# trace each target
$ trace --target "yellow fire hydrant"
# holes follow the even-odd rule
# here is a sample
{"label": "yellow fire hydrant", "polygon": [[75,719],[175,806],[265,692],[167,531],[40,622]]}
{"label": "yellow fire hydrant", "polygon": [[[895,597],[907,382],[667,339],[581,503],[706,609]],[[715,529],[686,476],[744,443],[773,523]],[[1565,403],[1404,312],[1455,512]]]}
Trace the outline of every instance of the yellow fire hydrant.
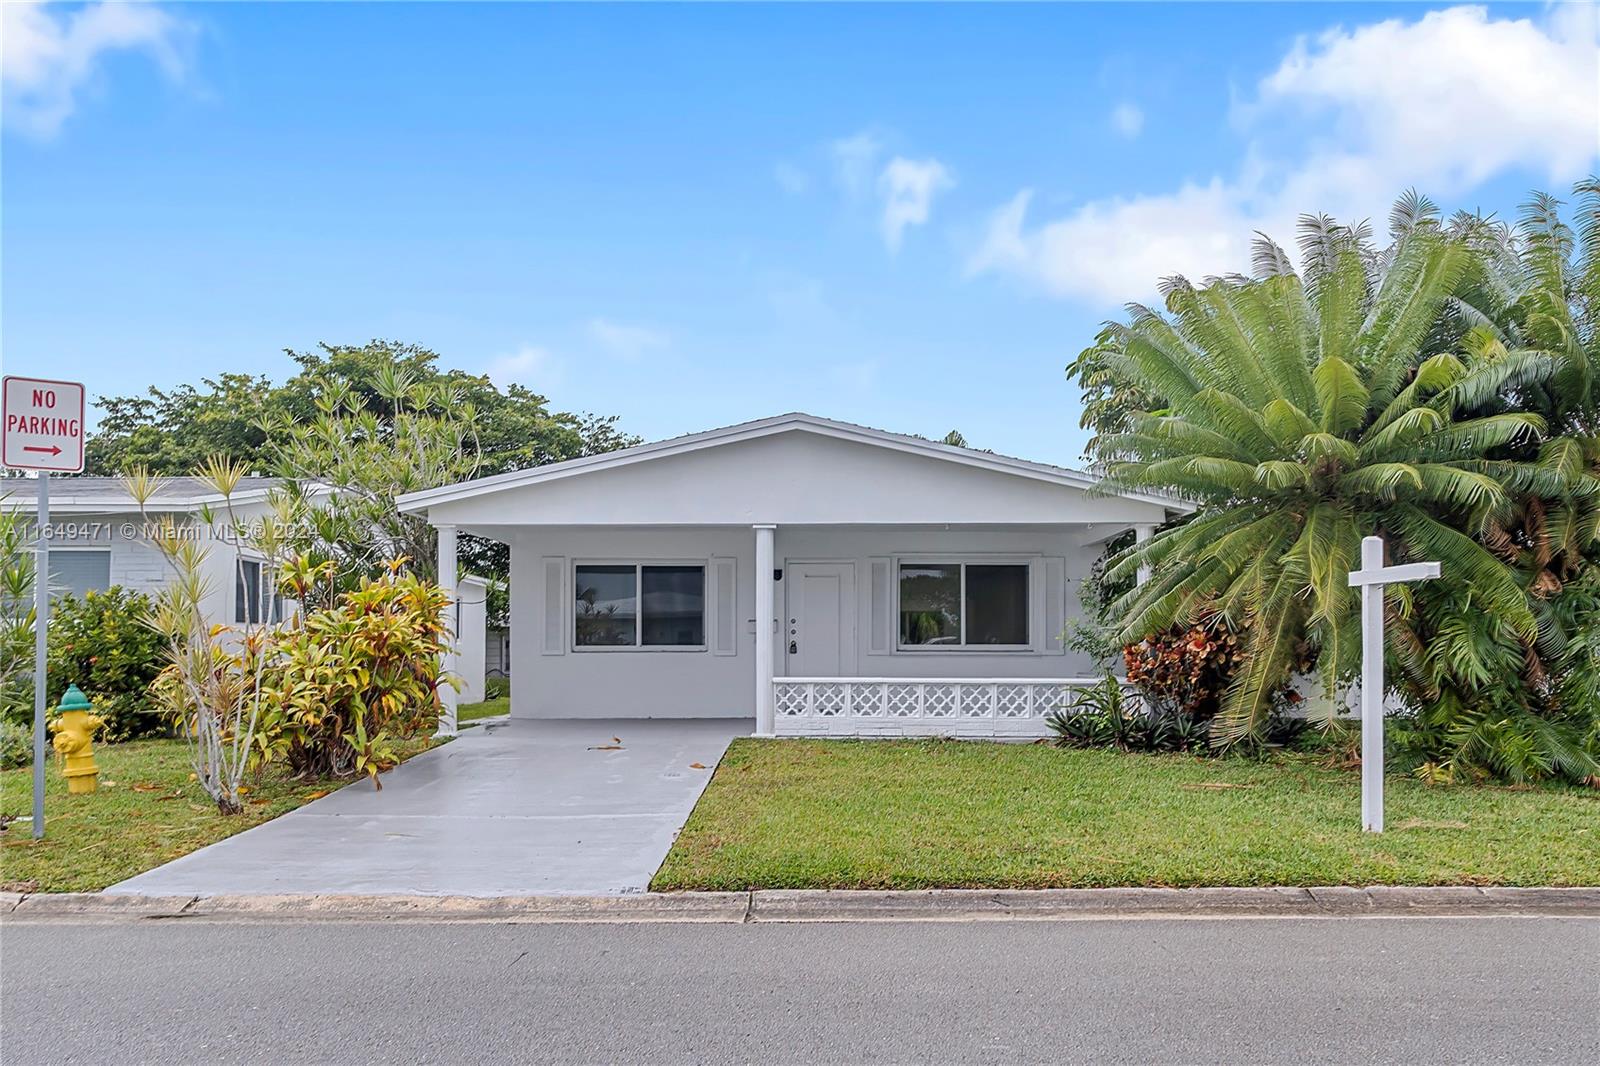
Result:
{"label": "yellow fire hydrant", "polygon": [[94,760],[91,741],[94,732],[105,723],[101,718],[91,713],[91,705],[85,694],[73,683],[68,688],[58,706],[60,714],[54,728],[53,746],[64,765],[63,775],[67,780],[70,794],[84,794],[96,792],[98,783],[98,768]]}

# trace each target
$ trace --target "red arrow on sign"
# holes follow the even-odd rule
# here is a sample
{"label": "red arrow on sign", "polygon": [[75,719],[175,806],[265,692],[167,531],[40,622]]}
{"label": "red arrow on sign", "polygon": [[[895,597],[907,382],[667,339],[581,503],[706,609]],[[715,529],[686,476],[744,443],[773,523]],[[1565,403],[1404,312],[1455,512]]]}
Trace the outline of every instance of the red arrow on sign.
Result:
{"label": "red arrow on sign", "polygon": [[22,451],[31,452],[47,453],[53,455],[59,455],[62,450],[59,446],[44,447],[36,446],[23,446]]}

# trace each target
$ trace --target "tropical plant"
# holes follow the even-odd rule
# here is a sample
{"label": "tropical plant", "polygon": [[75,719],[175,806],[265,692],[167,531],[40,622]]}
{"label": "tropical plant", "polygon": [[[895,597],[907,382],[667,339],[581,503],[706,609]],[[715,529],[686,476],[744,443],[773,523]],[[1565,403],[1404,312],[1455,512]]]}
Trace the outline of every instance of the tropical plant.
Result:
{"label": "tropical plant", "polygon": [[[266,708],[256,742],[266,760],[284,759],[294,774],[318,777],[366,774],[379,788],[378,774],[396,762],[391,742],[434,728],[438,712],[439,666],[445,643],[444,609],[449,601],[439,588],[404,570],[403,560],[392,560],[381,578],[364,580],[359,588],[342,594],[334,607],[309,612],[291,622],[277,636],[265,686]],[[291,590],[302,599],[310,589],[291,577]]]}
{"label": "tropical plant", "polygon": [[[1491,352],[1537,350],[1552,360],[1552,374],[1484,399],[1474,416],[1525,410],[1546,420],[1548,441],[1507,446],[1501,458],[1539,459],[1555,472],[1534,481],[1512,480],[1509,507],[1491,518],[1479,540],[1519,574],[1538,620],[1539,638],[1531,648],[1456,584],[1441,581],[1416,588],[1412,616],[1395,620],[1396,639],[1404,649],[1402,687],[1418,714],[1400,733],[1402,750],[1429,779],[1499,777],[1514,780],[1589,776],[1600,753],[1600,655],[1596,654],[1600,617],[1596,588],[1597,551],[1596,476],[1600,469],[1600,346],[1600,184],[1591,179],[1577,185],[1577,233],[1562,221],[1559,200],[1534,193],[1516,225],[1450,223],[1469,232],[1477,255],[1460,297],[1450,302],[1441,327]],[[1436,208],[1423,198],[1409,197],[1409,218],[1437,219]]]}
{"label": "tropical plant", "polygon": [[1122,649],[1127,680],[1136,685],[1148,701],[1159,706],[1172,708],[1202,722],[1210,722],[1220,710],[1228,690],[1242,663],[1241,643],[1237,634],[1224,626],[1198,624],[1151,634]]}
{"label": "tropical plant", "polygon": [[54,707],[70,684],[76,684],[91,699],[96,713],[105,723],[96,735],[97,740],[112,742],[165,732],[170,718],[149,700],[148,687],[164,666],[164,641],[147,623],[154,606],[147,595],[116,587],[103,591],[90,591],[82,597],[63,596],[52,603],[48,642],[48,702]]}
{"label": "tropical plant", "polygon": [[176,526],[169,515],[156,520],[145,510],[148,502],[159,490],[162,480],[139,469],[125,481],[173,574],[157,598],[148,624],[165,638],[169,663],[151,684],[151,692],[175,719],[180,734],[188,742],[196,780],[224,815],[241,811],[240,790],[247,770],[258,761],[256,734],[264,709],[264,684],[274,659],[273,622],[262,614],[236,626],[209,623],[203,607],[212,590],[207,565],[211,543],[230,545],[235,579],[242,585],[248,551],[266,576],[277,572],[287,551],[290,500],[273,498],[274,513],[259,521],[247,522],[233,507],[232,498],[244,473],[244,465],[216,458],[201,468],[200,477],[222,500],[221,511],[203,510],[198,518],[208,534],[203,541]]}
{"label": "tropical plant", "polygon": [[13,503],[3,486],[15,479],[5,479],[0,485],[0,719],[32,723],[32,689],[31,672],[34,666],[33,583],[35,565],[29,536],[31,521],[28,513]]}
{"label": "tropical plant", "polygon": [[1123,751],[1152,752],[1205,752],[1210,750],[1206,721],[1175,706],[1131,697],[1122,682],[1108,673],[1096,684],[1080,691],[1066,707],[1050,712],[1045,720],[1058,746],[1076,748],[1112,748]]}
{"label": "tropical plant", "polygon": [[0,770],[16,769],[30,764],[33,756],[33,730],[28,726],[7,718],[0,718]]}
{"label": "tropical plant", "polygon": [[[1395,560],[1440,560],[1455,585],[1469,591],[1473,608],[1529,654],[1548,654],[1537,592],[1526,573],[1486,544],[1526,490],[1567,494],[1579,528],[1593,528],[1600,481],[1579,461],[1583,443],[1552,434],[1547,416],[1523,409],[1491,409],[1495,399],[1554,383],[1562,363],[1545,350],[1504,344],[1482,323],[1452,326],[1451,316],[1470,316],[1460,297],[1482,274],[1479,230],[1469,220],[1448,226],[1397,211],[1392,246],[1377,252],[1365,224],[1347,228],[1319,215],[1302,220],[1300,272],[1280,246],[1263,237],[1255,243],[1255,278],[1215,278],[1199,288],[1180,277],[1166,282],[1166,314],[1135,305],[1128,323],[1110,326],[1097,359],[1142,395],[1162,398],[1162,407],[1128,412],[1125,430],[1101,438],[1107,486],[1171,492],[1196,503],[1196,514],[1111,559],[1107,579],[1126,579],[1145,566],[1155,577],[1116,601],[1128,643],[1175,626],[1219,625],[1243,635],[1243,664],[1213,728],[1224,745],[1260,732],[1305,651],[1325,684],[1323,709],[1331,716],[1337,683],[1353,674],[1360,657],[1356,599],[1346,580],[1364,535],[1381,534]],[[1402,622],[1416,613],[1412,589],[1390,585],[1387,609]],[[1403,625],[1392,628],[1391,648],[1401,660],[1417,658]]]}

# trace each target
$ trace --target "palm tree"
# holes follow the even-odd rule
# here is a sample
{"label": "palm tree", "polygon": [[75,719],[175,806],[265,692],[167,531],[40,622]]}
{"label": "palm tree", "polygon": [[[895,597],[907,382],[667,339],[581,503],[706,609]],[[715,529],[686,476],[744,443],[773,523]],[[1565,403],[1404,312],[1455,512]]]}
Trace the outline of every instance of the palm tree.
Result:
{"label": "palm tree", "polygon": [[[1488,399],[1473,415],[1525,410],[1546,418],[1549,441],[1507,450],[1500,458],[1540,458],[1531,478],[1511,476],[1512,507],[1492,519],[1479,539],[1519,575],[1538,623],[1538,640],[1528,648],[1491,613],[1476,609],[1469,591],[1439,583],[1418,590],[1415,614],[1396,627],[1407,691],[1419,711],[1415,732],[1435,765],[1448,774],[1460,768],[1522,780],[1558,774],[1579,779],[1594,774],[1600,745],[1600,459],[1600,182],[1593,178],[1577,185],[1577,234],[1561,219],[1560,201],[1538,192],[1528,200],[1515,227],[1458,215],[1448,227],[1469,239],[1478,255],[1458,296],[1448,301],[1439,328],[1494,352],[1518,348],[1541,351],[1554,361],[1552,374]],[[1417,218],[1437,219],[1436,209],[1424,199],[1411,197]]]}
{"label": "palm tree", "polygon": [[[1551,439],[1546,416],[1504,407],[1498,398],[1550,385],[1564,367],[1550,352],[1471,317],[1461,294],[1486,278],[1480,227],[1460,220],[1444,227],[1424,203],[1402,201],[1393,220],[1394,244],[1378,252],[1365,225],[1347,228],[1321,216],[1301,219],[1301,271],[1280,246],[1263,237],[1255,243],[1254,276],[1210,279],[1200,288],[1179,277],[1165,284],[1167,314],[1134,305],[1128,323],[1110,326],[1096,347],[1096,359],[1137,393],[1163,398],[1163,408],[1129,413],[1124,431],[1101,436],[1107,486],[1168,491],[1199,505],[1193,518],[1113,557],[1106,578],[1126,579],[1145,566],[1155,575],[1116,601],[1126,643],[1176,625],[1225,625],[1246,636],[1246,658],[1213,729],[1224,744],[1254,733],[1297,668],[1316,663],[1331,710],[1336,686],[1355,672],[1360,646],[1356,599],[1347,582],[1364,535],[1382,534],[1395,560],[1440,560],[1451,584],[1531,654],[1541,641],[1540,619],[1523,572],[1484,542],[1514,518],[1519,492],[1577,492],[1594,474],[1571,462],[1570,439]],[[1413,613],[1413,590],[1391,585],[1388,610],[1402,621]],[[1391,645],[1403,657],[1417,649]]]}

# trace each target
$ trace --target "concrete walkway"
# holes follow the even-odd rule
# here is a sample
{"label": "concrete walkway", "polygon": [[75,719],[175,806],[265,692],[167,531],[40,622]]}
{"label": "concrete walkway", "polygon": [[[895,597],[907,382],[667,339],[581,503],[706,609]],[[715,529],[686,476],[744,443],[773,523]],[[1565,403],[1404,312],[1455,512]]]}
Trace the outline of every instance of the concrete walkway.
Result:
{"label": "concrete walkway", "polygon": [[644,891],[732,738],[752,731],[748,720],[616,720],[513,721],[464,731],[460,738],[385,773],[381,792],[362,781],[274,820],[111,887],[107,892],[152,895],[275,895],[386,894],[486,897],[541,895],[608,895]]}

